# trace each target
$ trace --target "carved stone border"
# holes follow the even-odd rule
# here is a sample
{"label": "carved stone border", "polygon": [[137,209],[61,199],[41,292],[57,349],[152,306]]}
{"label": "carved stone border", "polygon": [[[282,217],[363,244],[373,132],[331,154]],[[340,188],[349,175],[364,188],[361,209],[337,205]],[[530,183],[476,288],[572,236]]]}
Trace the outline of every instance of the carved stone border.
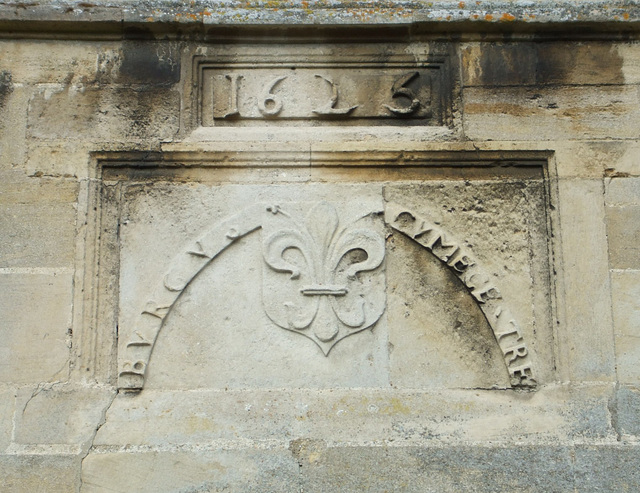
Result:
{"label": "carved stone border", "polygon": [[[168,312],[192,278],[237,239],[260,228],[264,204],[257,204],[215,226],[188,250],[179,255],[179,261],[168,273],[149,306],[144,308],[146,325],[137,327],[138,340],[128,341],[127,350],[131,355],[127,360],[126,367],[116,368],[116,340],[105,350],[97,351],[98,341],[105,341],[117,335],[118,283],[118,256],[115,252],[120,198],[119,182],[126,181],[127,170],[133,171],[131,179],[137,179],[136,170],[142,170],[161,178],[170,170],[193,167],[214,169],[219,167],[260,168],[276,166],[278,161],[285,167],[306,167],[293,152],[261,154],[257,163],[255,151],[247,153],[233,152],[235,159],[229,160],[229,152],[188,151],[158,153],[118,152],[94,154],[96,177],[88,182],[88,202],[86,242],[96,242],[84,259],[85,273],[81,284],[92,289],[76,297],[81,306],[76,310],[83,325],[79,339],[77,371],[83,376],[112,383],[117,379],[120,389],[142,390],[145,370],[157,335]],[[535,387],[537,382],[533,364],[518,325],[509,311],[499,289],[487,283],[489,278],[470,252],[465,251],[455,239],[430,221],[397,204],[387,204],[385,219],[388,225],[422,245],[453,271],[478,303],[493,331],[502,353],[514,387]],[[482,168],[528,166],[542,167],[547,185],[547,199],[555,195],[549,186],[547,160],[550,156],[548,152],[513,152],[506,156],[504,152],[416,151],[385,151],[377,152],[320,152],[315,154],[317,166],[339,168],[347,166],[453,168],[461,167]],[[558,264],[555,247],[550,234],[549,254],[551,270]],[[552,319],[557,321],[555,285],[552,281]],[[548,214],[549,229],[555,220]]]}

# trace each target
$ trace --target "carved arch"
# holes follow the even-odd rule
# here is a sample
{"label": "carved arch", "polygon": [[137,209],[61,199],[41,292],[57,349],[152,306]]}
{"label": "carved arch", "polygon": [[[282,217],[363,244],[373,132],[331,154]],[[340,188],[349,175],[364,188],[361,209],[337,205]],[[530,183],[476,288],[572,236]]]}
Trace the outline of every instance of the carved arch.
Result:
{"label": "carved arch", "polygon": [[392,228],[404,234],[428,250],[452,271],[469,291],[478,304],[491,328],[502,353],[513,387],[526,387],[531,388],[537,386],[532,361],[518,324],[507,307],[499,289],[491,282],[491,278],[479,264],[471,252],[466,249],[454,238],[440,227],[410,210],[396,203],[387,203],[385,207],[385,222]]}
{"label": "carved arch", "polygon": [[[167,317],[181,295],[194,278],[211,262],[238,239],[262,227],[265,214],[281,214],[279,207],[256,204],[214,226],[188,249],[177,256],[168,273],[164,276],[162,285],[158,287],[139,315],[132,339],[127,342],[119,365],[118,388],[125,390],[139,390],[143,388],[146,370],[154,345]],[[431,222],[398,204],[390,203],[385,206],[385,222],[392,228],[406,235],[428,250],[454,272],[478,303],[490,326],[502,353],[513,387],[535,387],[536,383],[532,362],[518,325],[505,305],[500,291],[490,282],[490,278],[481,267],[470,252],[466,251],[453,237]]]}
{"label": "carved arch", "polygon": [[[214,226],[188,249],[176,257],[171,268],[164,277],[162,285],[158,287],[138,317],[132,339],[126,343],[124,356],[119,365],[118,388],[126,390],[139,390],[143,388],[146,369],[157,337],[167,317],[185,289],[202,270],[238,239],[260,228],[263,221],[263,215],[267,209],[264,204],[256,204]],[[273,208],[273,213],[278,213],[277,208]]]}

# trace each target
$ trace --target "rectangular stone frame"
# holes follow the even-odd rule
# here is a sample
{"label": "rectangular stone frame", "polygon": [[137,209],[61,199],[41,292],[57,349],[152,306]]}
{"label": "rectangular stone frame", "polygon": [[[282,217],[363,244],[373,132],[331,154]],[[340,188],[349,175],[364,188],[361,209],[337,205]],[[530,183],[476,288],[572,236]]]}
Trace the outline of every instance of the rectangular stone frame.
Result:
{"label": "rectangular stone frame", "polygon": [[[460,91],[458,59],[454,44],[435,42],[408,44],[395,38],[387,44],[367,43],[359,45],[341,42],[321,45],[326,52],[321,52],[300,41],[287,44],[287,51],[275,50],[267,44],[249,43],[241,47],[237,45],[204,46],[182,52],[182,69],[181,80],[186,81],[182,98],[181,125],[180,136],[186,136],[193,132],[206,134],[210,126],[203,126],[201,106],[203,99],[203,69],[207,67],[260,69],[266,67],[287,70],[292,67],[315,70],[331,69],[348,73],[349,69],[366,68],[374,69],[381,73],[394,70],[435,69],[438,73],[436,86],[432,92],[438,106],[440,123],[436,125],[426,125],[418,120],[405,118],[369,119],[367,125],[376,127],[386,125],[395,128],[399,126],[439,129],[440,133],[458,126],[455,106],[459,100]],[[304,118],[305,125],[336,126],[352,126],[348,117],[339,116],[335,119],[324,119]],[[257,126],[272,130],[274,120],[265,117]],[[290,125],[285,120],[277,119],[279,124]],[[233,51],[229,51],[225,46],[233,46]],[[353,50],[346,53],[340,51],[346,49]],[[229,127],[239,127],[233,124]]]}
{"label": "rectangular stone frame", "polygon": [[[547,208],[546,215],[547,220],[550,281],[553,346],[551,360],[555,363],[552,372],[557,382],[566,371],[561,338],[557,332],[562,316],[558,308],[563,306],[561,280],[562,269],[560,235],[552,233],[559,230],[557,179],[553,151],[471,151],[458,144],[431,144],[402,149],[336,151],[331,149],[312,152],[299,145],[289,145],[290,151],[273,150],[275,146],[255,143],[242,146],[245,150],[221,150],[218,143],[169,145],[166,152],[96,152],[92,154],[93,175],[81,195],[80,206],[87,207],[86,223],[79,228],[84,230],[76,250],[85,254],[77,257],[76,292],[75,296],[74,327],[82,327],[81,333],[74,333],[74,348],[77,359],[75,371],[79,379],[116,385],[117,365],[119,254],[118,245],[121,181],[162,179],[188,182],[193,180],[215,183],[237,183],[238,172],[260,177],[260,173],[272,174],[278,168],[303,173],[312,180],[356,169],[365,174],[368,169],[383,168],[396,172],[432,175],[463,171],[472,175],[476,172],[496,172],[530,166],[540,167],[544,177]],[[232,169],[235,177],[232,181],[225,177]]]}

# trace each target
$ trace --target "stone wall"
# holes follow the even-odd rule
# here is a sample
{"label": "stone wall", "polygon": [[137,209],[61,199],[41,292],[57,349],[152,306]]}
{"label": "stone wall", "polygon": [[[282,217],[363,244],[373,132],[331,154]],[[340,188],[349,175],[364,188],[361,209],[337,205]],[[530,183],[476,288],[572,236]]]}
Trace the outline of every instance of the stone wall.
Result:
{"label": "stone wall", "polygon": [[492,491],[640,491],[640,171],[640,5],[634,2],[311,2],[140,3],[101,2],[0,3],[0,490],[4,492],[173,491],[404,491],[429,492]]}

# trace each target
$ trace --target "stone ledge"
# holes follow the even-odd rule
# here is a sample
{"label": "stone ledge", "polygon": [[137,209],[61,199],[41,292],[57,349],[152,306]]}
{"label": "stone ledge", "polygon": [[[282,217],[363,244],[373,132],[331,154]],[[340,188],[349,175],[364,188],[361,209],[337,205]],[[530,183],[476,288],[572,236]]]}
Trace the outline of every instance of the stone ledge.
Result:
{"label": "stone ledge", "polygon": [[302,27],[311,25],[320,29],[327,27],[371,27],[406,28],[411,27],[411,32],[452,32],[503,31],[571,30],[588,26],[592,35],[596,31],[638,31],[640,26],[640,2],[619,0],[605,1],[545,0],[533,2],[523,0],[470,2],[445,0],[431,2],[411,0],[359,1],[349,0],[326,2],[295,0],[255,1],[223,0],[215,3],[199,0],[189,2],[150,0],[140,2],[135,0],[112,1],[96,0],[91,2],[77,1],[26,2],[9,0],[0,3],[0,31],[41,32],[45,31],[76,30],[76,35],[84,29],[93,33],[108,33],[125,35],[129,26],[145,27],[151,30],[172,31],[196,28],[216,27],[216,34],[220,34],[219,28],[226,27],[237,28]]}

